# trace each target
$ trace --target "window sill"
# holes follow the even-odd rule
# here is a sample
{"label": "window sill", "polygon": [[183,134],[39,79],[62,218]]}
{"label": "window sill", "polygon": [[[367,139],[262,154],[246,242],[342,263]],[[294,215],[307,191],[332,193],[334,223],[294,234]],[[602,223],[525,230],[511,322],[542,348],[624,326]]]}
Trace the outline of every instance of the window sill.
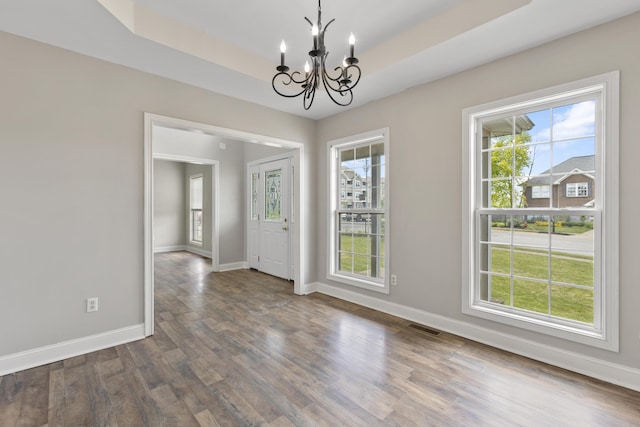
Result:
{"label": "window sill", "polygon": [[357,277],[339,274],[329,274],[326,279],[348,285],[357,287],[385,294],[389,294],[389,288],[388,283],[384,282],[379,282],[370,280],[362,279]]}
{"label": "window sill", "polygon": [[538,316],[533,313],[525,313],[517,309],[499,308],[489,303],[479,303],[463,307],[462,313],[472,316],[523,329],[528,330],[574,342],[615,352],[619,351],[617,340],[612,340],[605,337],[603,332],[590,327],[586,324],[583,326],[576,321],[574,325],[569,321],[555,320],[542,315]]}

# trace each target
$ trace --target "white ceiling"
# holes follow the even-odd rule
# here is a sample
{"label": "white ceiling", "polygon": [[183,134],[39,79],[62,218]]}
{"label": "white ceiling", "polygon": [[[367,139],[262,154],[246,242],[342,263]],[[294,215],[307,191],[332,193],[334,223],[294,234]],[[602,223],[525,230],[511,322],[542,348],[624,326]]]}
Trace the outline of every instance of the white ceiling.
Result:
{"label": "white ceiling", "polygon": [[287,64],[293,68],[301,68],[305,54],[311,47],[310,28],[304,16],[315,22],[317,14],[317,0],[246,0],[240,1],[190,0],[0,0],[0,30],[36,40],[84,54],[309,118],[320,119],[415,86],[509,55],[640,10],[640,0],[396,0],[324,0],[322,7],[322,24],[336,18],[327,33],[327,46],[336,66],[347,51],[347,38],[351,31],[357,36],[356,51],[364,76],[354,91],[354,103],[349,107],[337,107],[322,93],[318,94],[310,111],[303,110],[301,99],[284,99],[273,92],[271,80],[279,61],[279,45],[282,38],[288,43]]}

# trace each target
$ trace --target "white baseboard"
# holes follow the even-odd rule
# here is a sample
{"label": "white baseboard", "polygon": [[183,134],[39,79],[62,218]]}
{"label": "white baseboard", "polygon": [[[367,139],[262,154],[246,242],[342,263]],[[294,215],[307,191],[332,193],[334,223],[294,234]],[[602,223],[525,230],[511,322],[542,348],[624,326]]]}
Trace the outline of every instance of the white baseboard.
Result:
{"label": "white baseboard", "polygon": [[142,339],[145,337],[144,332],[144,323],[132,326],[85,337],[62,342],[5,356],[0,357],[0,376],[9,374],[88,353]]}
{"label": "white baseboard", "polygon": [[[177,246],[172,246],[154,247],[154,253],[159,253],[181,251],[185,251],[209,258],[212,258],[212,251],[205,251],[193,246],[187,245],[175,245]],[[234,270],[241,269],[249,269],[249,264],[245,261],[232,263],[220,264],[218,271],[221,272]]]}
{"label": "white baseboard", "polygon": [[434,314],[425,311],[386,301],[320,282],[315,282],[306,285],[309,290],[313,289],[318,292],[399,317],[475,341],[575,372],[628,388],[633,390],[640,391],[640,370],[613,363],[576,353],[506,334],[465,322]]}
{"label": "white baseboard", "polygon": [[154,247],[154,253],[162,253],[169,252],[182,251],[186,250],[186,246],[184,245],[174,245],[172,246],[171,246]]}
{"label": "white baseboard", "polygon": [[212,258],[212,252],[210,251],[206,251],[202,249],[193,246],[187,245],[184,248],[185,251],[208,258]]}
{"label": "white baseboard", "polygon": [[212,258],[212,252],[203,250],[197,247],[189,245],[173,245],[175,246],[170,246],[154,247],[154,253],[160,253],[180,251],[185,251],[208,258]]}
{"label": "white baseboard", "polygon": [[317,282],[311,282],[313,283],[308,283],[301,285],[300,291],[299,295],[307,295],[311,294],[315,292],[319,292],[319,285],[321,285],[321,283]]}
{"label": "white baseboard", "polygon": [[248,269],[249,267],[248,262],[244,261],[242,262],[228,263],[224,264],[220,264],[219,267],[218,271],[220,272],[236,270],[241,269]]}

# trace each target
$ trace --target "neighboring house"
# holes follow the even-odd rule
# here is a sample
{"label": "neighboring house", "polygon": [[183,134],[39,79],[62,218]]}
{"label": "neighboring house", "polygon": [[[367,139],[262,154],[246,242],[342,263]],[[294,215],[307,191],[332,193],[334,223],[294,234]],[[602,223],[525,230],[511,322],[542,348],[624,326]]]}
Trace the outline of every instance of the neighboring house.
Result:
{"label": "neighboring house", "polygon": [[341,172],[341,180],[340,184],[341,190],[340,194],[341,204],[340,202],[342,208],[365,208],[367,200],[366,178],[359,175],[352,169],[343,169]]}
{"label": "neighboring house", "polygon": [[[341,170],[340,187],[340,207],[350,209],[362,209],[367,208],[372,201],[370,192],[372,183],[368,183],[365,177],[362,176],[352,169],[347,168]],[[384,177],[381,177],[379,185],[377,185],[381,200],[384,200]]]}
{"label": "neighboring house", "polygon": [[595,155],[571,157],[559,164],[524,183],[526,200],[528,208],[543,207],[555,207],[559,208],[572,207],[588,207],[594,198],[595,168]]}

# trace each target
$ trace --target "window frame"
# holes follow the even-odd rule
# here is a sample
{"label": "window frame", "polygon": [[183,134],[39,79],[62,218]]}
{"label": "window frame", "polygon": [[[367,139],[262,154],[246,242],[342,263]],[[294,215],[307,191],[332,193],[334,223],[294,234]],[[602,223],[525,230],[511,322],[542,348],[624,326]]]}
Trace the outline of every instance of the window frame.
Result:
{"label": "window frame", "polygon": [[[608,73],[464,109],[463,114],[462,217],[462,312],[467,315],[481,318],[508,325],[615,352],[619,351],[619,231],[618,227],[619,207],[619,81],[619,70]],[[496,115],[530,111],[550,106],[557,102],[573,102],[579,96],[599,96],[600,111],[596,115],[597,124],[596,149],[596,168],[594,218],[594,281],[601,283],[597,290],[594,282],[594,328],[577,327],[572,322],[550,317],[526,313],[481,300],[479,296],[479,275],[480,229],[481,193],[479,173],[482,147],[478,147],[477,126],[480,120]],[[512,214],[532,214],[532,209],[511,208],[504,211]],[[551,207],[540,210],[561,216],[567,210]]]}
{"label": "window frame", "polygon": [[[328,176],[328,190],[327,263],[327,279],[333,281],[386,294],[389,294],[391,270],[390,257],[390,190],[390,156],[389,149],[390,141],[388,128],[376,130],[333,140],[327,142]],[[337,270],[339,252],[338,251],[338,230],[337,215],[343,210],[339,208],[340,195],[339,168],[339,161],[338,154],[340,150],[369,144],[381,141],[384,145],[384,164],[383,168],[384,182],[382,189],[384,196],[384,207],[375,209],[369,208],[365,209],[355,208],[355,199],[351,205],[352,214],[359,214],[376,213],[384,215],[384,242],[383,246],[384,254],[383,258],[385,273],[382,280],[355,274],[349,274]]]}
{"label": "window frame", "polygon": [[[189,242],[194,245],[203,246],[204,234],[204,227],[203,208],[197,209],[193,209],[193,183],[195,179],[200,179],[202,188],[201,201],[202,206],[204,207],[204,173],[197,173],[189,176]],[[194,236],[194,215],[196,212],[200,212],[201,218],[201,228],[202,240],[196,240]]]}

